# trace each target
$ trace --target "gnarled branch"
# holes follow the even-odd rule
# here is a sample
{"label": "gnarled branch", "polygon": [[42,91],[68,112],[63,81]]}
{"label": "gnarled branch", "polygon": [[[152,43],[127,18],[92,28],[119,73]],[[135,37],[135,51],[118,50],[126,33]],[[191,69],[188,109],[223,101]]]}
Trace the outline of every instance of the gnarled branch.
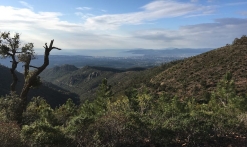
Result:
{"label": "gnarled branch", "polygon": [[[49,64],[49,56],[50,52],[53,48],[54,49],[62,50],[56,47],[53,47],[53,44],[54,40],[51,40],[49,47],[48,47],[46,42],[44,48],[45,48],[44,61],[42,66],[38,67],[30,65],[30,62],[28,62],[25,66],[26,77],[24,85],[20,95],[21,101],[21,103],[19,107],[19,116],[22,116],[22,113],[26,110],[27,104],[27,96],[30,89],[35,83],[36,80],[38,76]],[[29,71],[29,67],[32,67],[37,68],[31,73],[33,74],[29,74],[28,78],[27,75]],[[17,120],[19,125],[20,124],[22,123],[22,117],[21,117]]]}

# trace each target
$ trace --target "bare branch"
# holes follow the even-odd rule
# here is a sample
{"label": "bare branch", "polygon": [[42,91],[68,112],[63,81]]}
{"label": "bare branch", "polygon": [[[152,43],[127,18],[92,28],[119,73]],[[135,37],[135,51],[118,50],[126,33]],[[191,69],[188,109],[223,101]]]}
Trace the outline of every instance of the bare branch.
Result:
{"label": "bare branch", "polygon": [[56,47],[52,47],[52,49],[54,49],[61,50],[61,49]]}
{"label": "bare branch", "polygon": [[[14,62],[18,64],[19,62],[14,61]],[[12,62],[13,62],[13,61],[9,61]]]}
{"label": "bare branch", "polygon": [[55,39],[51,40],[49,47],[49,49],[52,49],[53,44],[54,40]]}
{"label": "bare branch", "polygon": [[8,52],[7,54],[6,52],[7,55],[12,56],[14,55]]}
{"label": "bare branch", "polygon": [[30,65],[28,66],[34,68],[38,69],[39,67],[34,66]]}
{"label": "bare branch", "polygon": [[45,48],[48,48],[47,43],[45,43]]}

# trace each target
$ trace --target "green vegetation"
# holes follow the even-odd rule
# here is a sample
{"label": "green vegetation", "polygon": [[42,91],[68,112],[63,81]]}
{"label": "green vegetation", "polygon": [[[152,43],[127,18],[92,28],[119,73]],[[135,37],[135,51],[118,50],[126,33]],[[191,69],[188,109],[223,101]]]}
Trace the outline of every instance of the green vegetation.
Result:
{"label": "green vegetation", "polygon": [[229,73],[219,82],[216,90],[211,93],[210,100],[206,103],[198,104],[194,98],[190,98],[183,100],[177,97],[170,97],[164,94],[157,98],[147,92],[140,93],[133,90],[128,92],[128,96],[123,96],[117,99],[113,99],[110,88],[105,78],[99,88],[97,98],[91,102],[86,102],[77,107],[71,100],[53,110],[47,102],[43,99],[39,97],[35,98],[28,104],[27,109],[23,116],[24,126],[20,130],[18,126],[14,127],[15,124],[12,119],[11,115],[14,110],[15,103],[18,102],[18,97],[13,96],[9,96],[1,98],[0,106],[1,112],[1,122],[4,126],[0,131],[4,132],[0,139],[5,139],[4,146],[11,145],[13,139],[20,144],[31,146],[182,146],[220,146],[234,145],[239,146],[246,145],[247,126],[246,109],[246,97],[242,97],[235,94],[234,83]]}
{"label": "green vegetation", "polygon": [[[16,107],[21,100],[18,95],[12,93],[6,96],[0,97],[0,146],[75,146],[185,146],[247,146],[247,105],[246,87],[239,87],[243,85],[238,79],[247,80],[243,76],[245,71],[239,72],[242,68],[229,66],[223,70],[215,70],[226,66],[223,64],[228,63],[242,61],[245,56],[240,56],[236,57],[236,53],[244,53],[247,48],[245,44],[237,44],[227,45],[226,47],[194,57],[160,66],[152,69],[142,71],[131,76],[128,81],[129,86],[120,86],[121,88],[126,87],[118,93],[114,90],[114,86],[105,77],[95,92],[95,97],[89,100],[86,100],[79,105],[74,104],[72,100],[68,99],[66,103],[53,109],[47,101],[40,97],[32,98],[22,116],[23,124],[21,128],[17,124],[15,120],[15,112],[18,107]],[[213,62],[206,63],[203,59],[213,59],[216,67],[212,66],[216,73],[206,72],[207,69],[198,69],[202,62],[205,63],[205,68]],[[231,53],[223,62],[213,57],[216,56],[223,60],[220,54],[223,52]],[[200,77],[188,76],[192,72],[203,72],[199,70],[205,71]],[[210,86],[208,82],[214,79],[215,85]],[[170,77],[172,70],[174,76],[168,80],[167,76]],[[246,64],[240,62],[241,67]],[[178,71],[185,71],[179,75]],[[199,84],[194,87],[190,84]],[[169,84],[175,86],[169,88]],[[191,70],[185,69],[189,66]],[[157,84],[158,81],[164,84]],[[241,39],[246,39],[244,35]],[[163,85],[168,85],[165,89]],[[194,88],[192,92],[189,88]],[[224,70],[226,72],[221,75]]]}

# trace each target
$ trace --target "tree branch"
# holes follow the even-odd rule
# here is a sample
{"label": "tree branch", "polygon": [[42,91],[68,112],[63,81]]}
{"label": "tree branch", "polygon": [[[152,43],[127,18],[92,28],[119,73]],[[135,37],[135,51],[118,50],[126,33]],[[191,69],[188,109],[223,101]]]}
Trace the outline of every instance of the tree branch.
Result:
{"label": "tree branch", "polygon": [[45,48],[48,48],[47,43],[45,43]]}
{"label": "tree branch", "polygon": [[52,49],[54,49],[61,50],[61,49],[56,47],[52,47]]}
{"label": "tree branch", "polygon": [[54,40],[55,39],[51,40],[49,47],[50,51],[53,47],[52,48],[53,44]]}
{"label": "tree branch", "polygon": [[[18,64],[20,62],[16,62],[16,61],[14,62]],[[9,61],[12,62],[14,61]]]}
{"label": "tree branch", "polygon": [[39,67],[34,66],[30,65],[28,66],[34,68],[38,69]]}
{"label": "tree branch", "polygon": [[6,52],[7,55],[12,56],[14,55],[8,52],[7,54]]}

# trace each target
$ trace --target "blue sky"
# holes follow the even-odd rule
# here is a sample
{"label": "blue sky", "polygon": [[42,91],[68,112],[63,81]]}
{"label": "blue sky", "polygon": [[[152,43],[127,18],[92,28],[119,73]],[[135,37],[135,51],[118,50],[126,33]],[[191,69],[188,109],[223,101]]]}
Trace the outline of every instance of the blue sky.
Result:
{"label": "blue sky", "polygon": [[20,33],[23,43],[29,42],[33,42],[36,48],[42,48],[45,42],[49,42],[51,39],[55,39],[55,46],[65,49],[133,49],[138,48],[157,49],[161,49],[173,47],[178,48],[216,48],[232,42],[234,38],[247,34],[247,0],[82,0],[27,0],[23,1],[13,0],[7,1],[0,1],[0,32],[7,31]]}

